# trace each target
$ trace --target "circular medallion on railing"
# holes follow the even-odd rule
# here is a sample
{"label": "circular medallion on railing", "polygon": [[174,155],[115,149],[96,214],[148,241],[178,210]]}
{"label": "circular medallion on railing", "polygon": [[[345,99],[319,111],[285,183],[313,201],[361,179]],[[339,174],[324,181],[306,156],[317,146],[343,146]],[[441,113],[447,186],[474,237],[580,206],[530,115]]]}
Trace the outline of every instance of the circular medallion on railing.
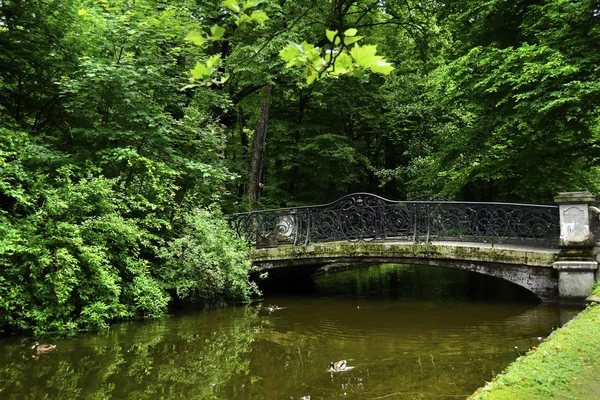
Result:
{"label": "circular medallion on railing", "polygon": [[279,217],[276,223],[276,230],[277,234],[280,239],[287,239],[291,238],[294,233],[295,228],[294,217],[291,215],[286,215]]}

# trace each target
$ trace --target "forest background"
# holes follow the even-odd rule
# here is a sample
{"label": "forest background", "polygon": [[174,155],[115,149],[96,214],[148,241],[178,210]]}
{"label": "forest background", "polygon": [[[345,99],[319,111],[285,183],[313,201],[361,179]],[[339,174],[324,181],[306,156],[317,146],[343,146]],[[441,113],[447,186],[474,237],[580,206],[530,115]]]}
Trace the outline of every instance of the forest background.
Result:
{"label": "forest background", "polygon": [[399,1],[371,0],[225,0],[0,0],[0,330],[64,331],[102,327],[118,319],[161,316],[173,302],[246,301],[257,289],[247,278],[250,268],[244,243],[234,236],[219,216],[249,209],[325,203],[350,192],[369,191],[398,201],[432,193],[457,200],[549,203],[559,191],[587,190],[599,194],[600,119],[600,2],[579,0]]}

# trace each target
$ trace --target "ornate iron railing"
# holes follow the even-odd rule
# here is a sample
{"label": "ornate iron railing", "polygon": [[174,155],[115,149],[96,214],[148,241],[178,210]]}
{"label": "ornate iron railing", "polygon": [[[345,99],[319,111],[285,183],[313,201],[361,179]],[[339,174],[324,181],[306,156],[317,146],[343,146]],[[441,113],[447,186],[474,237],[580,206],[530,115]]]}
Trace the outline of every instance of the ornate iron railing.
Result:
{"label": "ornate iron railing", "polygon": [[369,193],[355,193],[324,205],[275,209],[228,215],[228,222],[240,237],[245,237],[250,244],[258,247],[271,246],[287,243],[302,245],[314,242],[387,240],[408,241],[415,243],[428,243],[434,240],[469,241],[493,243],[520,243],[534,246],[555,247],[559,236],[559,215],[557,206],[524,204],[461,202],[437,200],[391,201]]}

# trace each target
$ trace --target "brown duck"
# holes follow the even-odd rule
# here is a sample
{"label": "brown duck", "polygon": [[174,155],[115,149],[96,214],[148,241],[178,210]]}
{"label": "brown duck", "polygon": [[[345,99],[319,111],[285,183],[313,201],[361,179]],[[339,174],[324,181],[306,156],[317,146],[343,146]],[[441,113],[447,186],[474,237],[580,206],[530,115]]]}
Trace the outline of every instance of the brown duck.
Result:
{"label": "brown duck", "polygon": [[56,349],[56,345],[50,344],[39,344],[38,342],[34,342],[36,343],[32,346],[32,349],[35,349],[36,353],[39,354],[50,352]]}

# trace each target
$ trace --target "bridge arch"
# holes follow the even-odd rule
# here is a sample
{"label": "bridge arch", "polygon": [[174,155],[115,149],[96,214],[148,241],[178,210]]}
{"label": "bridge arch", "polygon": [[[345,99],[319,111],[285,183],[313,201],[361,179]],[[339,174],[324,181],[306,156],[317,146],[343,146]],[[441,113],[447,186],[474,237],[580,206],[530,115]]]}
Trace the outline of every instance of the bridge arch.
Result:
{"label": "bridge arch", "polygon": [[394,263],[427,265],[465,270],[496,277],[516,284],[532,292],[542,300],[550,300],[556,298],[558,285],[557,275],[552,266],[558,255],[558,250],[542,251],[526,247],[478,244],[472,244],[452,242],[435,242],[413,245],[406,242],[337,242],[319,243],[306,246],[284,246],[255,249],[250,252],[250,256],[258,270],[262,272],[281,268],[318,266],[336,262],[369,263]]}

